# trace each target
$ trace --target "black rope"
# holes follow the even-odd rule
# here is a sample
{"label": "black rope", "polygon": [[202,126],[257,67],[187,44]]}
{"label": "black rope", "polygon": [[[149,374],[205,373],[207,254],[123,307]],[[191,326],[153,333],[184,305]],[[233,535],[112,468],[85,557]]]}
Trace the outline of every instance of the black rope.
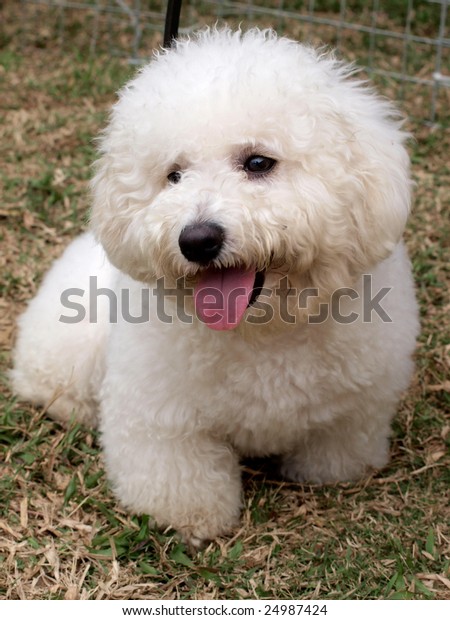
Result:
{"label": "black rope", "polygon": [[163,44],[166,49],[172,46],[175,38],[178,36],[178,31],[180,16],[182,0],[168,0],[165,23],[164,37]]}

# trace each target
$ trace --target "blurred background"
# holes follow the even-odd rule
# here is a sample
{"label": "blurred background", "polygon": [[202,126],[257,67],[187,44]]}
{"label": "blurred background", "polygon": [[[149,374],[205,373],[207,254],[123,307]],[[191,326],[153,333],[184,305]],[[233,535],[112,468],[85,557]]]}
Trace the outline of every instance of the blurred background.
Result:
{"label": "blurred background", "polygon": [[[423,96],[424,116],[434,122],[440,101],[449,99],[447,90],[450,86],[450,20],[448,0],[248,0],[240,2],[232,0],[185,0],[182,6],[180,34],[185,34],[204,25],[225,22],[231,25],[269,27],[300,40],[315,44],[325,44],[338,49],[342,56],[367,68],[370,74],[399,82],[399,97]],[[152,48],[161,43],[166,5],[165,0],[21,0],[12,3],[10,19],[20,21],[20,37],[23,44],[41,47],[58,44],[77,48],[80,52],[101,53],[124,57],[134,64],[149,58]]]}

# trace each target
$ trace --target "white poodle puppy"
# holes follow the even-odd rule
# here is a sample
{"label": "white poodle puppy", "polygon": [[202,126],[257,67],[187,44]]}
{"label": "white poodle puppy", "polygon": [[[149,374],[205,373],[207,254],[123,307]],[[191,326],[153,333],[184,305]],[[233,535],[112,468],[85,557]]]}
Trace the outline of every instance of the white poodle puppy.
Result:
{"label": "white poodle puppy", "polygon": [[239,459],[243,456],[280,455],[283,475],[292,480],[322,483],[354,479],[386,464],[391,420],[411,376],[418,319],[410,264],[401,238],[410,207],[411,185],[404,133],[393,108],[352,76],[352,70],[331,56],[266,31],[235,32],[208,30],[159,54],[121,92],[101,141],[93,184],[92,233],[76,239],[49,272],[39,292],[21,318],[12,376],[15,392],[34,403],[46,405],[54,418],[95,423],[98,416],[109,479],[122,503],[134,512],[150,514],[161,526],[172,526],[193,544],[224,534],[237,524],[242,503]]}

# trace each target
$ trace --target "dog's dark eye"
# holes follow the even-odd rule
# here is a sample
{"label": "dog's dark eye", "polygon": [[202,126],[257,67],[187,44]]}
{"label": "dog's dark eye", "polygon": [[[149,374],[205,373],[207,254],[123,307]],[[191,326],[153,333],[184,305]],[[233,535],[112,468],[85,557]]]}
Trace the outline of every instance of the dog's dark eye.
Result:
{"label": "dog's dark eye", "polygon": [[167,177],[168,181],[172,184],[177,184],[181,179],[181,172],[177,170],[175,171],[173,171],[167,175]]}
{"label": "dog's dark eye", "polygon": [[273,159],[269,157],[258,155],[252,155],[246,159],[243,166],[244,170],[252,175],[262,175],[266,174],[272,170],[277,162]]}

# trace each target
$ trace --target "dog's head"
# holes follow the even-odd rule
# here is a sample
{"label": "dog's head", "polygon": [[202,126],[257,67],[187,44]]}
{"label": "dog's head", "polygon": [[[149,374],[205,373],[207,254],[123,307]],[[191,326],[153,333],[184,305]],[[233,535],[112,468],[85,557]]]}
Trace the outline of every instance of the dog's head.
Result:
{"label": "dog's head", "polygon": [[244,293],[235,305],[233,317],[224,309],[214,327],[226,330],[240,322],[262,286],[272,289],[284,275],[291,286],[317,288],[324,299],[340,286],[350,286],[356,277],[389,255],[402,234],[410,206],[409,160],[403,145],[405,137],[390,105],[351,77],[352,70],[328,55],[267,32],[253,30],[247,33],[207,30],[159,55],[122,90],[101,141],[100,156],[93,181],[93,226],[113,265],[145,283],[163,276],[171,283],[183,276],[195,286],[197,314],[207,316],[204,292],[215,288],[227,299],[237,289]]}

